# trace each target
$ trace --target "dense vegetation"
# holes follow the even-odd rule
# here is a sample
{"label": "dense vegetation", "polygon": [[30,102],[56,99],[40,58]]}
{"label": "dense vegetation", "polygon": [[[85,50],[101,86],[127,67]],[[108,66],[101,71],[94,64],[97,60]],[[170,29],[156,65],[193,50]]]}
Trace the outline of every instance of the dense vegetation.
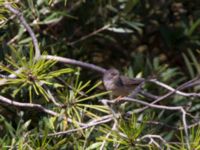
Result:
{"label": "dense vegetation", "polygon": [[[1,43],[0,54],[0,149],[89,149],[141,149],[200,150],[200,116],[199,112],[200,106],[199,102],[200,44],[200,1],[196,0],[101,0],[15,0],[0,0],[0,39]],[[132,78],[144,78],[150,81],[137,88],[134,98],[122,98],[118,100],[112,97],[110,92],[105,90],[101,81],[104,69],[117,68],[123,74]],[[141,91],[151,96],[143,96]],[[75,60],[88,66],[78,64]],[[65,58],[69,60],[61,61]]]}

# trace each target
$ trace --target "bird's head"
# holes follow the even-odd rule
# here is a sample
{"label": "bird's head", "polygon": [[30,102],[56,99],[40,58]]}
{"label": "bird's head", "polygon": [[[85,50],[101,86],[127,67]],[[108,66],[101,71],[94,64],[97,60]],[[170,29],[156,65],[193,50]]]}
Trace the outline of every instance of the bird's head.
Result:
{"label": "bird's head", "polygon": [[111,80],[118,79],[120,75],[119,71],[116,69],[113,68],[108,70],[104,73],[103,80]]}

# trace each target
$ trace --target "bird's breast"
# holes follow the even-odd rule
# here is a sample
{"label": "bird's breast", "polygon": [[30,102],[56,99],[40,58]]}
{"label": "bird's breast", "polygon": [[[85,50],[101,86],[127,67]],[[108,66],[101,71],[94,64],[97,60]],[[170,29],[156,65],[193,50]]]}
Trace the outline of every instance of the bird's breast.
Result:
{"label": "bird's breast", "polygon": [[111,90],[115,88],[115,86],[112,80],[104,80],[104,85],[106,89],[107,90]]}
{"label": "bird's breast", "polygon": [[122,82],[117,83],[119,82],[115,83],[117,82],[113,82],[113,80],[107,80],[105,81],[104,79],[104,85],[107,91],[108,90],[112,91],[112,94],[115,96],[127,96],[129,94],[130,90],[130,89],[126,87],[122,84],[119,84]]}

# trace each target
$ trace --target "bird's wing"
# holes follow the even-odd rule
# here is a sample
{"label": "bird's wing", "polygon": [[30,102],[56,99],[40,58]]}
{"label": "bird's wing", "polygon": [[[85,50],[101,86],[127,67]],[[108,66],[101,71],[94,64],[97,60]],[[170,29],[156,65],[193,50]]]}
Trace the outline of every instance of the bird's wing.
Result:
{"label": "bird's wing", "polygon": [[146,79],[140,78],[129,78],[125,76],[121,76],[122,83],[127,86],[136,85],[138,85]]}

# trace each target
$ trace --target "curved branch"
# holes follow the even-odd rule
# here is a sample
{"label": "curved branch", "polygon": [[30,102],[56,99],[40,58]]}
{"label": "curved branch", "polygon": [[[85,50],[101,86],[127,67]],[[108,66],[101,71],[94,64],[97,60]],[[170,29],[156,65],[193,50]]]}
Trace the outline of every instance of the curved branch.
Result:
{"label": "curved branch", "polygon": [[76,65],[78,66],[87,68],[92,69],[99,72],[103,74],[103,73],[107,70],[103,68],[95,65],[93,64],[86,63],[81,61],[76,60],[62,57],[58,56],[46,55],[45,56],[41,56],[42,59],[52,60],[56,60],[56,61],[68,64]]}
{"label": "curved branch", "polygon": [[[7,105],[8,105],[21,108],[29,108],[38,110],[43,112],[52,116],[61,117],[64,119],[65,119],[65,116],[63,116],[60,114],[51,110],[45,108],[41,105],[40,104],[24,103],[18,102],[7,98],[0,95],[0,103]],[[78,122],[69,118],[67,118],[67,121],[71,123],[76,123],[81,126],[85,126],[85,124]]]}
{"label": "curved branch", "polygon": [[121,101],[119,102],[124,101],[126,101],[138,103],[144,105],[148,107],[164,110],[176,111],[180,111],[182,114],[182,120],[185,133],[186,137],[185,138],[188,149],[190,147],[189,144],[189,138],[188,127],[186,119],[186,112],[183,108],[182,106],[173,106],[157,105],[152,103],[148,103],[141,100],[127,97],[121,97],[123,98],[119,98],[114,100],[109,100],[103,99],[100,101],[104,104],[105,103],[115,103]]}
{"label": "curved branch", "polygon": [[0,103],[4,103],[4,104],[13,106],[17,107],[26,108],[30,108],[39,110],[53,116],[59,116],[59,114],[51,110],[47,109],[42,106],[38,104],[24,103],[19,102],[11,100],[7,98],[0,95]]}
{"label": "curved branch", "polygon": [[166,89],[174,93],[171,94],[176,94],[187,97],[200,97],[200,93],[187,93],[180,91],[179,90],[179,89],[184,89],[184,87],[182,88],[182,86],[179,87],[175,89],[176,88],[173,88],[170,86],[155,79],[147,80],[150,82],[157,84],[157,85]]}
{"label": "curved branch", "polygon": [[34,47],[35,47],[35,58],[36,60],[39,59],[39,58],[41,55],[38,42],[35,34],[24,18],[21,12],[14,8],[7,2],[7,3],[4,4],[4,5],[8,10],[14,14],[19,18],[20,22],[28,32],[30,35],[32,39]]}
{"label": "curved branch", "polygon": [[[73,132],[75,132],[85,129],[95,126],[110,122],[111,121],[113,120],[112,116],[109,115],[108,117],[106,116],[107,117],[102,117],[98,119],[92,121],[85,125],[85,126],[73,129],[72,129],[65,131],[64,131],[53,133],[48,134],[48,136],[57,136],[69,134]],[[45,135],[40,135],[41,137]]]}

